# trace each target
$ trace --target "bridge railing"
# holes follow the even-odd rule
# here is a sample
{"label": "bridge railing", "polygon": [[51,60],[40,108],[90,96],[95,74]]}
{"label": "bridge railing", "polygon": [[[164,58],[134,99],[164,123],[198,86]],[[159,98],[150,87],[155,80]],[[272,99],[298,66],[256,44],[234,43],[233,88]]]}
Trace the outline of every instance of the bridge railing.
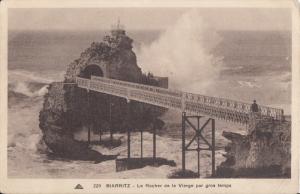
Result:
{"label": "bridge railing", "polygon": [[182,97],[182,92],[177,90],[167,89],[153,86],[142,84],[135,83],[131,82],[123,81],[114,79],[110,79],[102,77],[96,76],[91,76],[91,80],[94,80],[106,83],[111,84],[117,85],[130,88],[138,89],[147,91],[152,92],[168,95],[175,97]]}
{"label": "bridge railing", "polygon": [[[78,86],[84,88],[101,92],[126,98],[167,108],[178,109],[182,111],[197,114],[202,114],[223,120],[246,124],[249,120],[249,115],[251,104],[222,98],[213,97],[190,93],[183,92],[176,90],[162,88],[158,87],[135,83],[101,77],[93,76],[90,78],[92,80],[78,77],[77,82]],[[260,106],[260,115],[270,117],[280,121],[283,117],[283,111],[284,110],[265,106]]]}
{"label": "bridge railing", "polygon": [[[222,108],[226,108],[228,110],[233,110],[237,111],[241,113],[247,113],[251,112],[251,104],[249,103],[242,102],[223,98],[206,96],[202,95],[189,93],[185,93],[185,99],[190,102],[206,104],[216,107]],[[281,109],[260,105],[259,104],[260,114],[264,116],[272,117],[277,120],[283,119],[282,118],[284,114],[284,113],[283,109]]]}

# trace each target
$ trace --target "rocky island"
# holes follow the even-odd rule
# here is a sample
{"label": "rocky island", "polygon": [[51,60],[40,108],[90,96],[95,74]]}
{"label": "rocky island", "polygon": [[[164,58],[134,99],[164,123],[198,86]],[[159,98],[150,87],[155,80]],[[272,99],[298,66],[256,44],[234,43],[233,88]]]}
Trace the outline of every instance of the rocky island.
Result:
{"label": "rocky island", "polygon": [[[156,77],[149,73],[147,75],[142,73],[141,68],[138,67],[135,53],[132,50],[132,44],[133,40],[127,36],[125,30],[118,28],[111,30],[111,34],[104,37],[102,42],[93,42],[89,48],[82,52],[80,57],[68,65],[66,72],[64,81],[51,83],[48,88],[48,92],[44,97],[43,109],[40,112],[39,125],[43,135],[43,140],[51,153],[57,156],[65,158],[73,159],[102,161],[116,158],[116,155],[105,155],[90,149],[87,142],[81,142],[74,139],[75,132],[89,128],[96,132],[100,130],[102,132],[112,130],[115,132],[125,132],[129,126],[132,130],[145,128],[155,122],[164,125],[157,117],[164,111],[164,109],[150,105],[134,102],[127,103],[125,99],[82,89],[75,86],[75,78],[78,76],[85,78],[89,78],[93,75],[98,76],[102,76],[115,79],[150,85],[167,87],[167,78],[162,78]],[[126,112],[130,106],[131,113]]]}

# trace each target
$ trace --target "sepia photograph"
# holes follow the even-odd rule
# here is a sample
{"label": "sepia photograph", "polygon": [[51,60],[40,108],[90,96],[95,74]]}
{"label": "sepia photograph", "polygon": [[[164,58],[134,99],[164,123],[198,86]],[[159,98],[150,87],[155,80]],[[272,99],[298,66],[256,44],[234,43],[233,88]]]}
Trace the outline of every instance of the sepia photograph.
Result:
{"label": "sepia photograph", "polygon": [[[293,101],[292,75],[293,53],[293,24],[291,7],[231,7],[213,6],[207,7],[177,6],[116,6],[90,7],[7,7],[7,93],[2,95],[7,95],[7,131],[6,148],[7,166],[6,173],[8,179],[57,179],[96,179],[95,183],[105,179],[117,180],[121,179],[158,180],[164,179],[175,180],[252,180],[291,180],[293,170],[292,151]],[[74,189],[83,189],[84,185],[77,184]],[[232,187],[226,184],[217,187]],[[111,187],[121,187],[112,183]]]}

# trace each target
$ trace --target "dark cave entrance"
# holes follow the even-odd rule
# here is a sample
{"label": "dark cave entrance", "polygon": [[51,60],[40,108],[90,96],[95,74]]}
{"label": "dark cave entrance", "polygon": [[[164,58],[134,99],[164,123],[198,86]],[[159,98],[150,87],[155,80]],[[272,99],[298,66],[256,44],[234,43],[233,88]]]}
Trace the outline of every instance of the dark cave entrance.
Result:
{"label": "dark cave entrance", "polygon": [[[108,105],[108,97],[105,95],[101,93],[97,92],[91,90],[91,91],[83,89],[79,91],[78,96],[83,97],[83,100],[78,103],[82,103],[81,106],[86,108],[85,109],[80,111],[83,113],[83,117],[85,121],[84,121],[82,126],[83,130],[87,130],[88,131],[88,135],[87,140],[89,145],[91,142],[91,131],[93,131],[93,133],[101,133],[101,130],[109,128],[108,127],[108,120],[107,115]],[[87,79],[91,79],[91,76],[98,76],[103,77],[104,75],[102,68],[95,64],[92,64],[87,66],[80,72],[79,77]]]}
{"label": "dark cave entrance", "polygon": [[89,65],[81,72],[80,77],[87,78],[87,79],[91,79],[92,74],[94,76],[99,76],[103,77],[104,74],[103,73],[102,69],[98,66],[94,64],[95,65]]}

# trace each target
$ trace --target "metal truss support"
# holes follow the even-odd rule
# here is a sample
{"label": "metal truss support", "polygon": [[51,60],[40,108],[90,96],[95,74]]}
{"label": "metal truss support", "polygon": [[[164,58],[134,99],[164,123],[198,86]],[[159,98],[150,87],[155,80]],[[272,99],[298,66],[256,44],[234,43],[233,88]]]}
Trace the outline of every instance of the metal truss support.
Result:
{"label": "metal truss support", "polygon": [[187,170],[185,168],[185,150],[186,152],[185,145],[185,137],[186,139],[185,134],[185,127],[186,129],[185,124],[186,114],[184,111],[182,114],[182,171],[183,171]]}
{"label": "metal truss support", "polygon": [[[197,153],[197,171],[199,178],[200,176],[200,154],[201,150],[211,151],[212,171],[212,175],[210,176],[214,177],[215,175],[215,120],[211,118],[207,119],[201,127],[200,126],[200,119],[204,117],[202,116],[187,116],[185,112],[183,112],[182,115],[182,170],[185,171],[186,169],[186,159],[185,157],[186,151],[196,151]],[[186,145],[186,131],[188,126],[190,126],[195,132],[195,133],[191,140]],[[210,123],[211,125],[211,141],[208,141],[206,137],[202,134],[203,130],[208,127]],[[196,142],[196,148],[191,148],[192,144],[195,140]],[[201,147],[200,144],[201,140],[205,145],[207,147]],[[192,120],[196,121],[196,125],[193,124]]]}

